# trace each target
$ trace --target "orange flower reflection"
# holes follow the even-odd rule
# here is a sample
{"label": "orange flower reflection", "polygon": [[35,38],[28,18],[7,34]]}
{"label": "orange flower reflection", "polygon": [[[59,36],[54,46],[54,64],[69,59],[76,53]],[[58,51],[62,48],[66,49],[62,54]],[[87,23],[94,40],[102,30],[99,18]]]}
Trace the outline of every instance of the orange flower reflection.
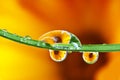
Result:
{"label": "orange flower reflection", "polygon": [[[71,32],[77,35],[80,39],[82,43],[120,43],[120,35],[119,37],[120,31],[120,4],[119,6],[120,1],[118,0],[1,0],[0,3],[0,28],[3,28],[8,30],[11,32],[19,34],[23,36],[30,34],[33,38],[38,40],[39,36],[51,30],[58,29],[66,30]],[[119,70],[120,62],[120,54],[116,52],[107,54],[107,53],[100,54],[100,57],[96,64],[90,65],[86,64],[82,59],[80,54],[76,54],[76,53],[68,55],[67,59],[63,62],[59,63],[54,62],[50,59],[49,54],[47,50],[31,47],[13,42],[4,38],[0,37],[0,80],[49,80],[103,80],[119,80],[120,78],[120,73],[119,75],[120,69]]]}

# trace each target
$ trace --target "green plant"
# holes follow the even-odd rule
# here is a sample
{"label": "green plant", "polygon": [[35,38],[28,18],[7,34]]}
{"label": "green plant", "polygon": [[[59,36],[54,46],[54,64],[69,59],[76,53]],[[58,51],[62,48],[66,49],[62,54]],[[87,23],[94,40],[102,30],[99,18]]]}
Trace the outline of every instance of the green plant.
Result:
{"label": "green plant", "polygon": [[[39,40],[35,40],[28,36],[23,37],[15,34],[13,34],[4,29],[0,29],[0,36],[1,36],[8,39],[21,43],[28,45],[37,47],[51,50],[55,51],[57,52],[53,52],[58,54],[56,55],[61,55],[56,51],[64,51],[68,53],[75,52],[90,52],[90,54],[91,56],[91,53],[96,52],[107,52],[120,51],[120,44],[91,44],[81,45],[81,43],[79,39],[73,34],[69,32],[62,30],[58,30],[47,33],[47,36],[47,37],[45,36],[43,37],[47,39]],[[67,40],[64,44],[64,42],[56,42],[55,41],[57,40],[58,40],[59,36],[58,37],[56,34],[61,35],[63,35],[63,33],[64,32],[66,33],[65,36],[70,36],[69,41],[68,43]],[[48,39],[54,40],[52,41],[56,43],[48,43],[50,42],[44,41],[46,40],[50,40]],[[63,32],[59,33],[60,34],[56,33],[60,31],[63,31]],[[53,32],[57,32],[52,36],[50,36],[52,34],[55,33]],[[56,37],[58,38],[55,40],[54,38],[56,38]],[[63,60],[60,60],[57,62],[61,61]],[[90,57],[89,55],[88,57]],[[48,34],[50,34],[50,35],[49,35]]]}

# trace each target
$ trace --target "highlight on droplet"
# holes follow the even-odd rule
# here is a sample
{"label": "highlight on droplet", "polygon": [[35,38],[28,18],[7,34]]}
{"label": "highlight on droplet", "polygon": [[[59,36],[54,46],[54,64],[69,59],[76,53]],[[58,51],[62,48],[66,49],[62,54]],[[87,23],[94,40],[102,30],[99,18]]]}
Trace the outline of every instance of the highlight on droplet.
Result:
{"label": "highlight on droplet", "polygon": [[85,62],[89,64],[93,64],[97,61],[99,56],[99,52],[83,52],[82,57]]}

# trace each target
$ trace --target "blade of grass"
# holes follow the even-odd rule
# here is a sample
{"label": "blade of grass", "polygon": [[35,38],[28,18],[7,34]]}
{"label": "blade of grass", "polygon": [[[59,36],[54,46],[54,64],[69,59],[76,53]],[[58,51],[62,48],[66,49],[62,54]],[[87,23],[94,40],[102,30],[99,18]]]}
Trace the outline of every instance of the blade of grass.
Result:
{"label": "blade of grass", "polygon": [[71,43],[72,44],[65,44],[59,43],[52,45],[49,44],[42,41],[40,41],[32,39],[28,39],[27,37],[23,37],[12,33],[5,31],[7,30],[0,29],[0,36],[11,40],[17,42],[28,45],[37,47],[42,48],[54,50],[58,50],[69,51],[81,52],[86,51],[101,52],[107,52],[120,51],[120,44],[90,44],[82,45],[82,47],[75,47],[75,45]]}

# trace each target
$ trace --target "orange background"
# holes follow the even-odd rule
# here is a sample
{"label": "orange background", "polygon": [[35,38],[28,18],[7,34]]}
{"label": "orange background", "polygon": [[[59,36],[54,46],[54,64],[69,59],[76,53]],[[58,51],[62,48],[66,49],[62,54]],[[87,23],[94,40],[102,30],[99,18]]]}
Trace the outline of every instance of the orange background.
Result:
{"label": "orange background", "polygon": [[[120,1],[118,0],[0,0],[0,29],[6,29],[11,32],[14,33],[24,36],[27,35],[31,35],[33,39],[37,39],[43,34],[49,31],[57,29],[60,29],[69,31],[77,35],[83,44],[94,43],[120,43],[120,35],[119,37],[120,31]],[[48,50],[28,46],[11,41],[4,38],[0,37],[0,80],[120,80],[120,53],[116,52],[110,53],[101,53],[99,59],[95,64],[91,65],[87,64],[82,60],[81,55],[81,54],[76,53],[68,55],[67,59],[61,63],[57,63],[51,60],[49,56]]]}

